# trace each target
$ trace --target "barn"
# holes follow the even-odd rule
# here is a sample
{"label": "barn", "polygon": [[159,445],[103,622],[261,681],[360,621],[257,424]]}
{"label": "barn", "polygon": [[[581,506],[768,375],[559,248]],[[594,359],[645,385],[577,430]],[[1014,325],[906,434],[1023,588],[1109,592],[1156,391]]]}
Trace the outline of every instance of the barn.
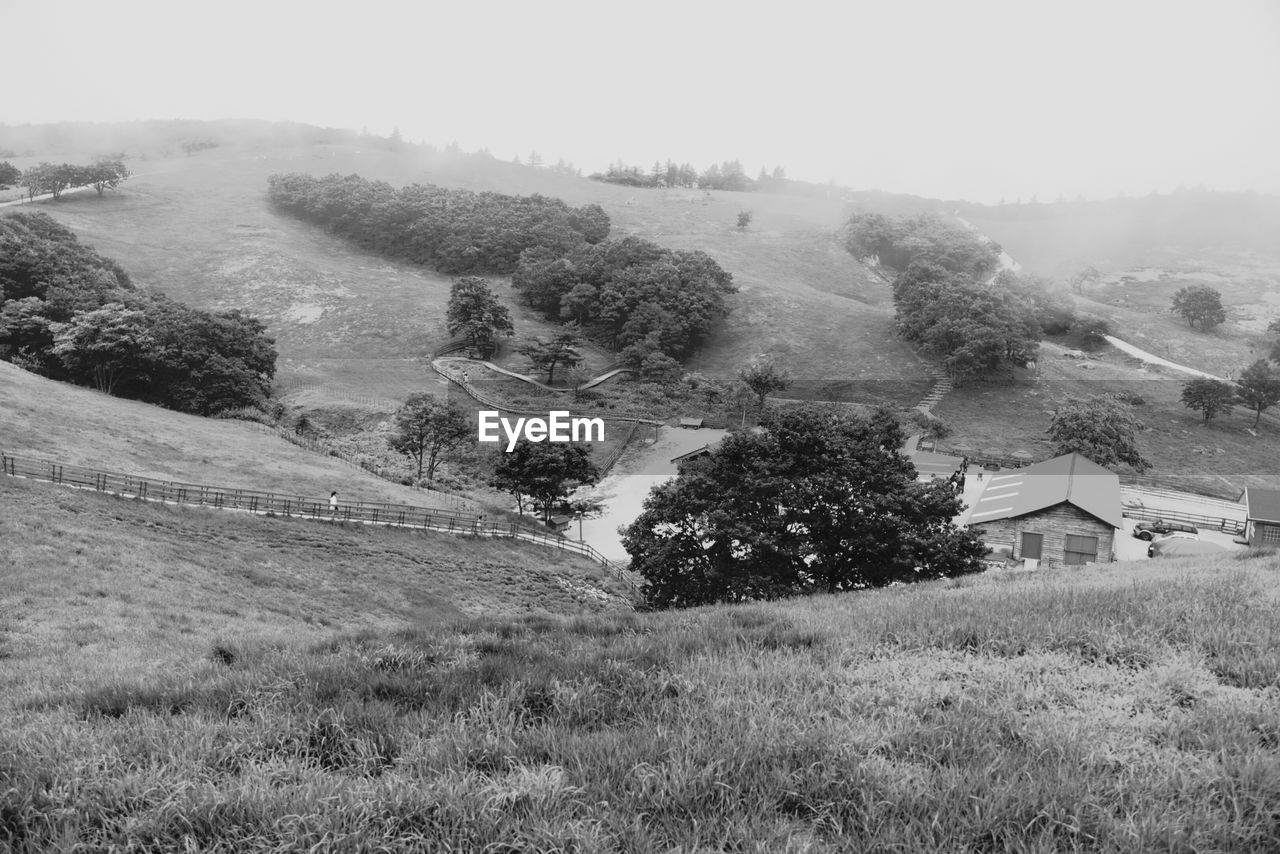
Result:
{"label": "barn", "polygon": [[1113,561],[1116,531],[1124,526],[1118,476],[1075,452],[990,478],[966,523],[980,534],[994,554],[1032,566],[1080,565]]}
{"label": "barn", "polygon": [[1246,535],[1250,544],[1255,546],[1270,545],[1280,546],[1280,490],[1259,489],[1250,487],[1246,489],[1244,499],[1246,506]]}

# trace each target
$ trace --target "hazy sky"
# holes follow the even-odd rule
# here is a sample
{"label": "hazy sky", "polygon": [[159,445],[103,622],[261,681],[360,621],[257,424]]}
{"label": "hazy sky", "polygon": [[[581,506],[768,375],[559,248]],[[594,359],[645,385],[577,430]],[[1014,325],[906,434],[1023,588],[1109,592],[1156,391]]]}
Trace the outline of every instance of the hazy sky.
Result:
{"label": "hazy sky", "polygon": [[645,167],[667,157],[703,168],[714,161],[739,159],[751,174],[781,163],[791,177],[978,201],[1132,194],[1201,184],[1218,189],[1280,192],[1280,8],[1278,0],[934,2],[649,2],[346,2],[265,0],[195,3],[130,0],[1,0],[0,123],[239,117],[290,120],[388,133],[398,125],[406,139],[487,148],[502,159],[536,150],[548,161],[563,157],[590,172],[618,159]]}

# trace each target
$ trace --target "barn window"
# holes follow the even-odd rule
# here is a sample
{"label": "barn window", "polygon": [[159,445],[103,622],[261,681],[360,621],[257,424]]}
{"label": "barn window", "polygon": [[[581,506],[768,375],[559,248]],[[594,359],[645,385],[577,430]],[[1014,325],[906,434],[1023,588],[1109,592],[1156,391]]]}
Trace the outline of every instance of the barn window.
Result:
{"label": "barn window", "polygon": [[1043,542],[1043,534],[1031,533],[1023,532],[1022,539],[1021,557],[1025,559],[1040,559],[1042,554]]}
{"label": "barn window", "polygon": [[1098,537],[1069,534],[1065,538],[1065,547],[1064,562],[1068,565],[1082,565],[1088,562],[1096,560],[1097,555]]}
{"label": "barn window", "polygon": [[1264,543],[1280,543],[1280,526],[1276,525],[1265,525],[1259,524],[1257,529],[1261,535],[1260,541]]}

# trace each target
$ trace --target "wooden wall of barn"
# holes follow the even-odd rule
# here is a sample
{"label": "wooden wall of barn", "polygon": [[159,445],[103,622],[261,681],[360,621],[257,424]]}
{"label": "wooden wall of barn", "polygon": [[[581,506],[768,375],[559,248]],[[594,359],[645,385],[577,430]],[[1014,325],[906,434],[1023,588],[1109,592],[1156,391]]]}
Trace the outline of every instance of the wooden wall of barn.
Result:
{"label": "wooden wall of barn", "polygon": [[1115,528],[1067,502],[1063,502],[1050,508],[1015,518],[972,524],[973,529],[981,531],[981,538],[990,546],[1011,546],[1013,558],[1022,560],[1022,532],[1043,534],[1042,563],[1062,564],[1065,559],[1065,543],[1067,534],[1098,537],[1097,562],[1113,561]]}

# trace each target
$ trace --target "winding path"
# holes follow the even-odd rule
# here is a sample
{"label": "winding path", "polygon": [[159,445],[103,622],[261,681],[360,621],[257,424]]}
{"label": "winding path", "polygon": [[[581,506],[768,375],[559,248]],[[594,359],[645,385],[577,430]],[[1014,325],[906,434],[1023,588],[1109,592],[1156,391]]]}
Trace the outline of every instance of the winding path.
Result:
{"label": "winding path", "polygon": [[1169,368],[1186,374],[1227,382],[1225,378],[1175,363],[1154,355],[1118,338],[1107,335],[1104,338],[1114,347],[1147,363]]}

